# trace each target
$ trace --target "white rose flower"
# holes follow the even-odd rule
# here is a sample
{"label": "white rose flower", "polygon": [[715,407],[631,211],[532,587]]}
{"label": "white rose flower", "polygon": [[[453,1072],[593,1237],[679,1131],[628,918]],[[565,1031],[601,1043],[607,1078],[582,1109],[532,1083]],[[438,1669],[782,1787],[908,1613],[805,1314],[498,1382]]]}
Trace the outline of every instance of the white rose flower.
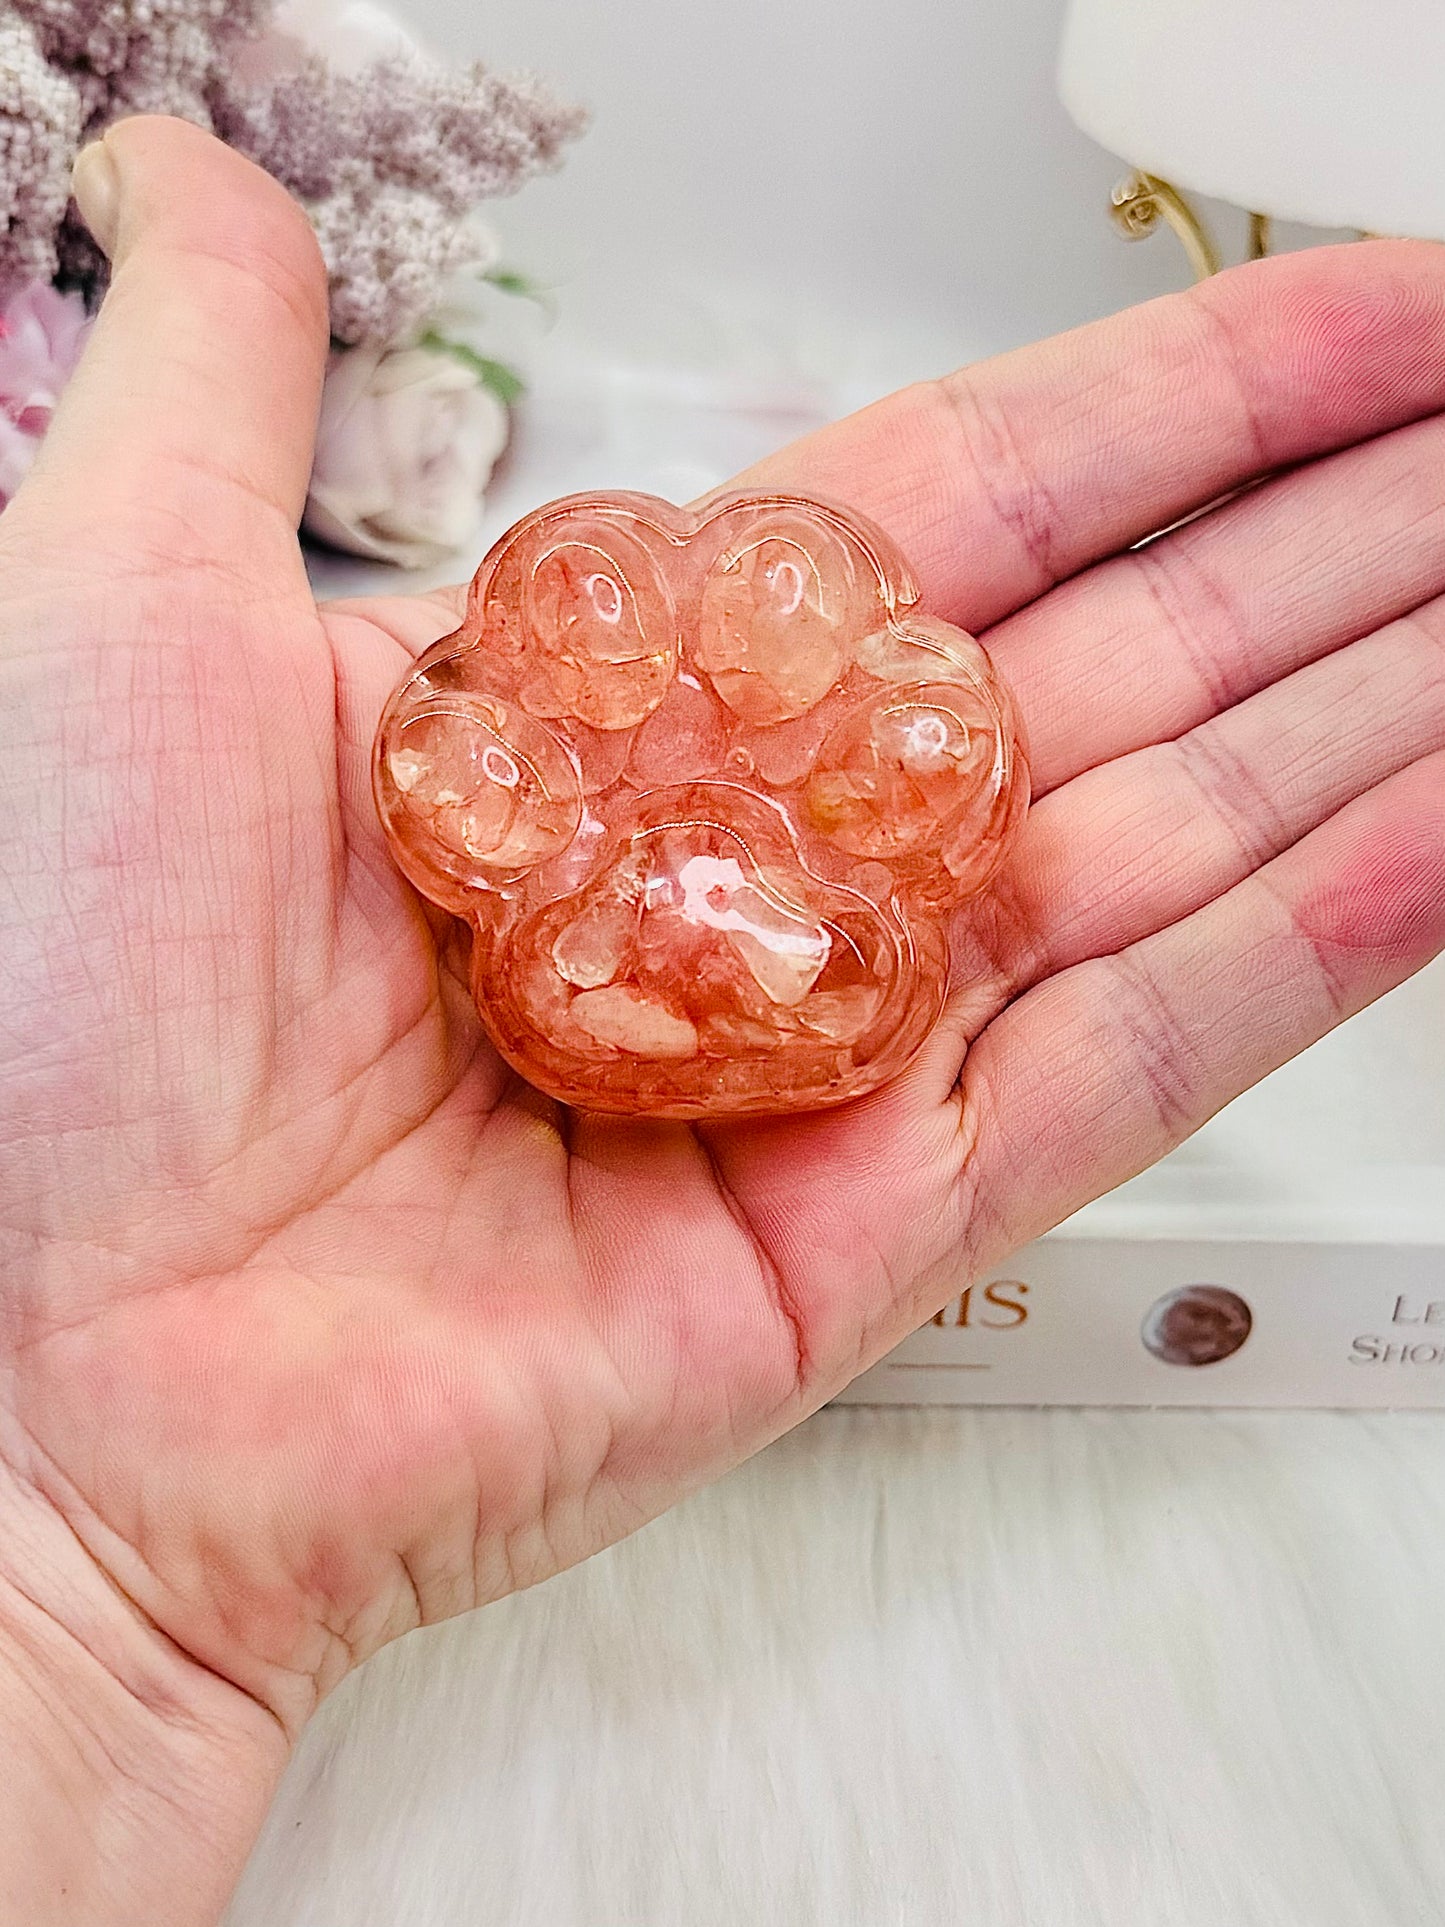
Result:
{"label": "white rose flower", "polygon": [[348,553],[409,568],[427,567],[466,545],[477,534],[485,487],[508,435],[508,411],[465,361],[444,349],[418,346],[391,350],[356,348],[333,353],[325,384],[312,478],[302,526],[315,538]]}

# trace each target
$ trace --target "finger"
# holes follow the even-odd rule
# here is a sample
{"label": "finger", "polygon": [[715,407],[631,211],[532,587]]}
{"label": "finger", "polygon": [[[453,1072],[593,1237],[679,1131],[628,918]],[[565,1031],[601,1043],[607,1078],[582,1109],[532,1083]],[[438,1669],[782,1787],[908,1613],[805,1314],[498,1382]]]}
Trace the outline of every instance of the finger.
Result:
{"label": "finger", "polygon": [[91,551],[99,540],[179,564],[215,565],[223,532],[231,554],[261,565],[292,540],[305,496],[328,339],[324,269],[306,216],[277,183],[217,140],[185,122],[145,117],[118,124],[77,163],[75,190],[83,212],[113,261],[113,277],[85,355],[62,399],[31,480],[9,513],[30,509],[33,524],[61,542],[80,533]]}
{"label": "finger", "polygon": [[962,1089],[972,1151],[964,1166],[977,1263],[987,1265],[1157,1160],[1241,1092],[1428,962],[1445,944],[1445,759],[1445,753],[1425,759],[1371,791],[1208,907],[1118,955],[1081,964],[1026,994],[985,1031],[965,1061]]}
{"label": "finger", "polygon": [[396,653],[393,659],[392,681],[406,660],[414,660],[436,641],[455,630],[465,617],[469,584],[456,584],[415,594],[337,599],[323,604],[324,612],[331,621],[349,624],[360,621],[382,631],[392,639]]}
{"label": "finger", "polygon": [[790,487],[832,496],[871,516],[895,537],[916,568],[929,608],[972,629],[988,626],[1098,558],[1116,552],[1263,473],[1367,438],[1445,408],[1445,253],[1430,243],[1372,242],[1295,253],[1227,272],[1197,287],[899,394],[791,446],[741,478],[742,486]]}
{"label": "finger", "polygon": [[[1445,747],[1445,605],[1437,603],[1304,669],[1171,742],[1145,749],[1079,777],[1034,806],[995,898],[963,922],[962,974],[980,984],[992,980],[987,1017],[1024,987],[1091,957],[1112,954],[1184,918],[1218,897],[1387,778]],[[969,931],[979,952],[970,964]]]}
{"label": "finger", "polygon": [[1031,766],[1037,794],[1148,743],[1174,738],[1289,672],[1445,593],[1445,420],[1434,417],[1285,475],[1137,551],[1105,562],[990,630],[984,639],[1029,721]]}

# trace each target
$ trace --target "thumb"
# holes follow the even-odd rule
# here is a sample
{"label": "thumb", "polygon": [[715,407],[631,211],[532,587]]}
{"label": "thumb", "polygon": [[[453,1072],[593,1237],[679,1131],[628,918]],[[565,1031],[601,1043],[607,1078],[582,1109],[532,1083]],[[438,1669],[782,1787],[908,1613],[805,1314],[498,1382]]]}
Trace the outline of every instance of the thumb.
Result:
{"label": "thumb", "polygon": [[51,538],[72,532],[88,542],[172,566],[229,562],[237,553],[262,566],[284,547],[295,565],[295,530],[305,498],[328,342],[326,278],[314,235],[303,212],[274,179],[188,122],[148,117],[121,122],[79,156],[72,181],[77,206],[112,263],[112,281],[80,365],[67,387],[31,477],[8,513],[42,511]]}

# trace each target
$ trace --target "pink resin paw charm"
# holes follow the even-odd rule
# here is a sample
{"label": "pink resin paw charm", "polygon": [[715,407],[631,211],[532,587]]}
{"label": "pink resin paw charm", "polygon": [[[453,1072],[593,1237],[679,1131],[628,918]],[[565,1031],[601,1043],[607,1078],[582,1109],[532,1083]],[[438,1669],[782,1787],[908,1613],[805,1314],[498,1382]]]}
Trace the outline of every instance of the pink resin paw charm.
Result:
{"label": "pink resin paw charm", "polygon": [[389,701],[378,732],[374,774],[380,811],[399,865],[422,892],[472,924],[472,993],[498,1051],[532,1084],[577,1108],[683,1118],[807,1110],[858,1096],[897,1074],[940,1013],[948,976],[947,913],[991,882],[1027,806],[1028,780],[1012,704],[981,647],[962,631],[912,612],[918,594],[903,560],[882,533],[848,513],[796,497],[733,494],[690,513],[648,496],[616,493],[563,499],[525,518],[498,543],[474,577],[464,625],[424,654]]}

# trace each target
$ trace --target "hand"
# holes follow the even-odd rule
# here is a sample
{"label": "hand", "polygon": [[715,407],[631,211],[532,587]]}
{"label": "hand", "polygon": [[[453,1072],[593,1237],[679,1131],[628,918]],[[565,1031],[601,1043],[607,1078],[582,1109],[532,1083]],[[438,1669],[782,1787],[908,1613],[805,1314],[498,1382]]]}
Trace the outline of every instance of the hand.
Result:
{"label": "hand", "polygon": [[[973,1273],[1166,1152],[1235,1094],[1424,963],[1445,932],[1445,425],[1445,250],[1379,242],[1282,259],[899,396],[800,445],[749,477],[841,497],[885,525],[917,564],[930,608],[983,634],[1024,705],[1040,797],[997,899],[959,927],[959,992],[921,1059],[899,1084],[856,1106],[810,1118],[700,1128],[563,1115],[508,1076],[477,1030],[452,929],[426,911],[389,863],[370,800],[368,756],[378,710],[408,658],[456,621],[454,597],[314,608],[295,539],[326,345],[325,288],[307,225],[277,187],[190,127],[139,120],[108,136],[118,181],[112,227],[92,177],[82,197],[115,258],[113,290],[31,480],[0,522],[3,773],[0,1084],[0,1703],[43,1761],[36,1795],[0,1791],[0,1875],[42,1920],[199,1922],[217,1913],[292,1738],[322,1693],[387,1638],[542,1578],[618,1537],[789,1427],[920,1322]],[[71,1857],[71,1912],[51,1914],[50,1855]],[[1253,482],[1261,485],[1140,550],[1130,545]]]}

